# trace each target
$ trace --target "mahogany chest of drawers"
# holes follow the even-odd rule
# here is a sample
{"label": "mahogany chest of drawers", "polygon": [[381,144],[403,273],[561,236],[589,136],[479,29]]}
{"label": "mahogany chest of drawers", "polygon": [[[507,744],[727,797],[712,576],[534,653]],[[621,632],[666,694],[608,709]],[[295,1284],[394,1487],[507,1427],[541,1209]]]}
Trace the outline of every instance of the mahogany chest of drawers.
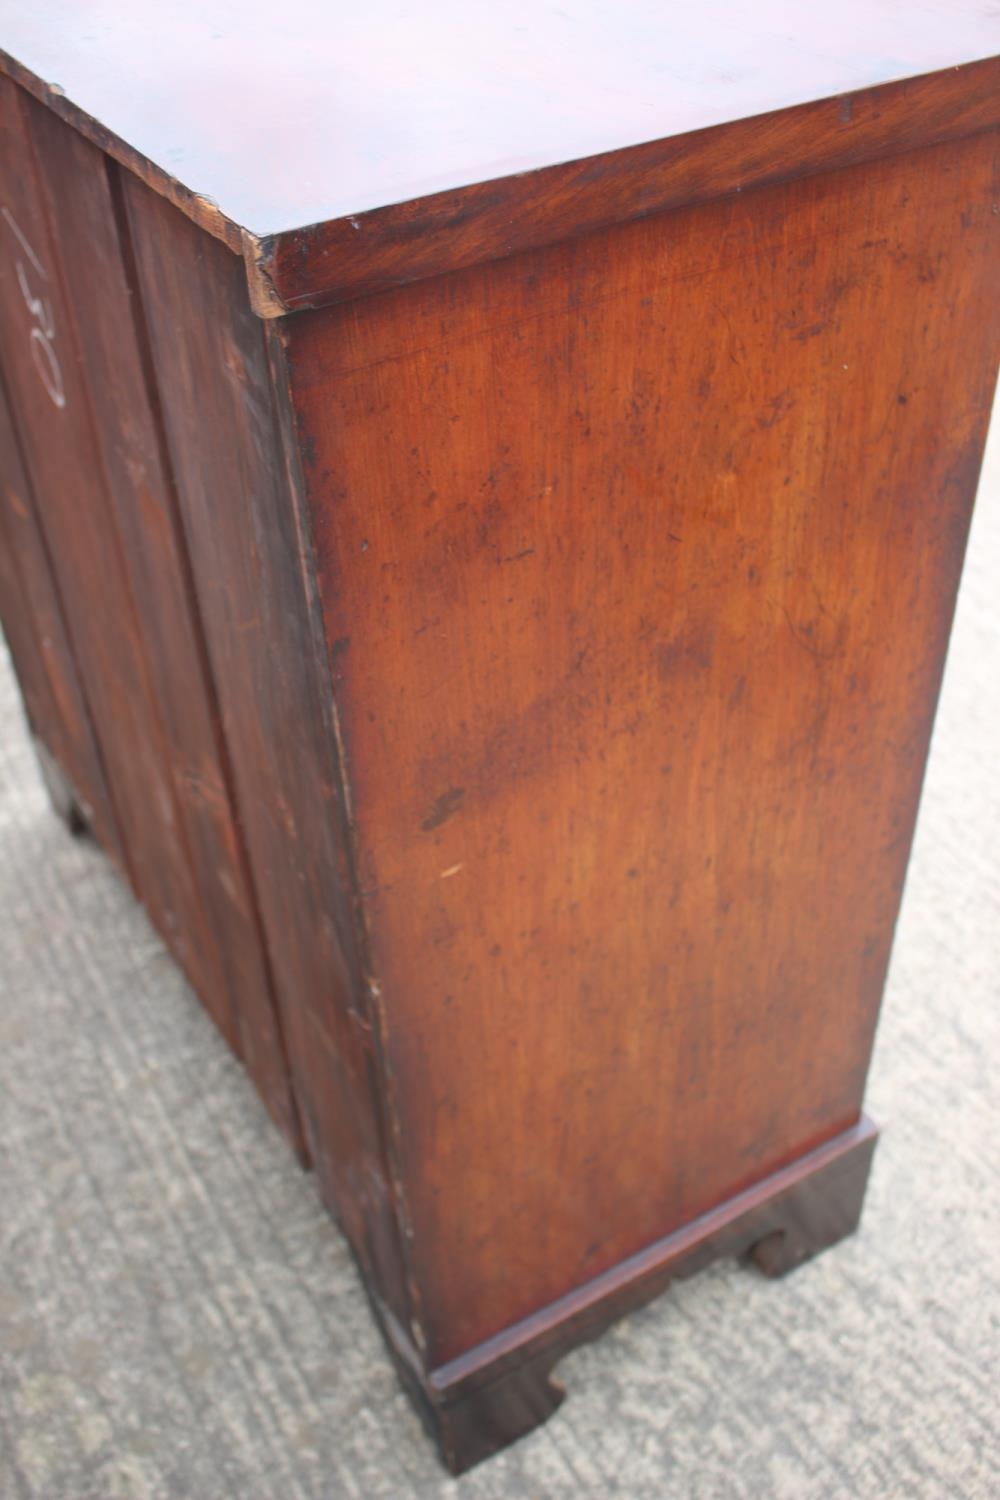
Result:
{"label": "mahogany chest of drawers", "polygon": [[719,1254],[750,1254],[766,1272],[785,1271],[857,1224],[875,1135],[861,1103],[992,397],[998,346],[1000,68],[988,6],[840,4],[823,21],[781,0],[760,4],[371,7],[336,25],[305,0],[275,12],[251,2],[237,25],[208,7],[103,6],[100,25],[47,2],[6,16],[1,94],[2,615],[44,772],[65,817],[90,828],[131,886],[322,1192],[354,1250],[396,1363],[450,1466],[460,1470],[540,1422],[561,1398],[550,1374],[560,1354],[629,1307]]}

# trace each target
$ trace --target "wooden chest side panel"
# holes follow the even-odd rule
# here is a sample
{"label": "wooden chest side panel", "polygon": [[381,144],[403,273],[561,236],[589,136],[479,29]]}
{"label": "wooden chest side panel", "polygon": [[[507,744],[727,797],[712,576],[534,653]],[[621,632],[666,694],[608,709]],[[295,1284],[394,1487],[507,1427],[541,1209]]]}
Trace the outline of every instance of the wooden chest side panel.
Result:
{"label": "wooden chest side panel", "polygon": [[0,385],[0,619],[8,641],[33,732],[53,754],[71,782],[89,826],[128,879],[117,826],[91,721],[37,518],[37,504],[32,494],[5,395]]}
{"label": "wooden chest side panel", "polygon": [[204,919],[179,824],[175,789],[135,601],[131,592],[108,494],[107,478],[93,414],[95,391],[89,383],[74,306],[67,292],[64,261],[82,247],[62,241],[49,212],[26,110],[30,100],[6,79],[0,80],[0,149],[7,228],[17,250],[4,261],[0,292],[8,393],[42,532],[106,772],[131,879],[151,918],[220,1022],[228,1024],[220,995],[219,959]]}
{"label": "wooden chest side panel", "polygon": [[268,329],[249,308],[244,263],[133,177],[122,179],[167,439],[220,708],[305,1132],[322,1189],[371,1276],[398,1316],[406,1316],[406,1299],[373,1079],[365,981],[355,942],[354,901],[343,836],[337,749],[322,631],[311,606],[309,541],[300,528],[295,457],[286,442],[285,409],[271,379],[283,383],[283,355],[275,329]]}
{"label": "wooden chest side panel", "polygon": [[684,1223],[857,1119],[900,895],[993,387],[997,346],[996,133],[729,199],[290,321],[290,360],[354,815],[374,974],[381,987],[417,1278],[425,1298],[432,1363],[452,1357]]}
{"label": "wooden chest side panel", "polygon": [[86,371],[94,432],[105,476],[108,505],[117,533],[168,758],[178,823],[208,939],[218,953],[219,985],[202,997],[243,1060],[277,1123],[297,1151],[301,1139],[245,851],[234,808],[228,768],[172,484],[158,426],[159,397],[144,352],[143,308],[132,282],[128,236],[115,191],[119,168],[45,108],[28,99],[26,112],[49,214],[61,244],[77,248],[63,257],[63,273]]}

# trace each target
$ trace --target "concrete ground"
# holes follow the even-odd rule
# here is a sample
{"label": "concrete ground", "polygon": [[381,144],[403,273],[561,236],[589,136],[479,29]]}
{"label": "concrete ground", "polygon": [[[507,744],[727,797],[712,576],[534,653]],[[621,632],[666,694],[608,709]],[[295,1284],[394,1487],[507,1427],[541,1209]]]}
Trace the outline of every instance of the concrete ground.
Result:
{"label": "concrete ground", "polygon": [[987,461],[869,1091],[869,1109],[884,1126],[861,1233],[779,1284],[725,1264],[679,1286],[561,1366],[570,1399],[549,1425],[458,1482],[446,1477],[397,1387],[345,1247],[244,1079],[145,921],[91,843],[73,841],[50,814],[35,771],[6,657],[0,657],[0,1489],[3,1500],[160,1500],[455,1497],[459,1500],[676,1497],[680,1500],[983,1500],[1000,1495],[1000,1096],[995,1077],[1000,1051],[1000,432]]}

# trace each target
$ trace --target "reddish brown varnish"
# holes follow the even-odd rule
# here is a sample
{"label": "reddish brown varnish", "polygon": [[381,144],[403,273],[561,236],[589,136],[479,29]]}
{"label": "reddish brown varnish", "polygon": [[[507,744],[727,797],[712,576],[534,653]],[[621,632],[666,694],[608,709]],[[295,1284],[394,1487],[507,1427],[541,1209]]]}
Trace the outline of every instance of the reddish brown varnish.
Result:
{"label": "reddish brown varnish", "polygon": [[[298,1149],[299,1130],[246,863],[227,787],[226,759],[188,578],[188,559],[157,437],[156,396],[143,374],[141,305],[131,295],[127,244],[119,238],[107,158],[5,79],[0,80],[3,149],[3,274],[0,274],[6,380],[28,471],[21,493],[25,536],[17,555],[37,547],[52,561],[48,583],[61,608],[88,707],[79,711],[64,692],[52,712],[56,731],[50,740],[43,719],[34,726],[88,807],[97,787],[84,731],[95,731],[131,883],[227,1039],[241,1053],[279,1125]],[[61,739],[75,736],[73,753],[60,755]]]}
{"label": "reddish brown varnish", "polygon": [[19,64],[0,83],[3,505],[0,509],[0,605],[47,778],[65,815],[84,820],[117,860],[295,1148],[308,1156],[357,1256],[399,1370],[453,1470],[466,1467],[545,1418],[560,1397],[549,1375],[564,1350],[715,1255],[748,1254],[770,1274],[788,1269],[856,1225],[875,1137],[861,1105],[993,391],[999,336],[1000,70],[972,42],[967,66],[866,81],[853,95],[788,103],[762,118],[681,114],[681,130],[515,178],[467,181],[308,227],[244,222],[207,205],[81,102],[52,95]]}
{"label": "reddish brown varnish", "polygon": [[337,703],[347,755],[373,969],[382,987],[416,1265],[434,1360],[448,1359],[690,1219],[858,1117],[991,394],[993,141],[978,138],[729,199],[290,322],[290,359]]}

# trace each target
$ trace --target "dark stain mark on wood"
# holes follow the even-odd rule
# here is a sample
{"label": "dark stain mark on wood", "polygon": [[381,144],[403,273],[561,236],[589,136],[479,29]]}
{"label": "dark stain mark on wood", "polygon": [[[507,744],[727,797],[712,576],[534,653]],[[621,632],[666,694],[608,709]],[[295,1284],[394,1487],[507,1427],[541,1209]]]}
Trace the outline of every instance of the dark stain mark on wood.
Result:
{"label": "dark stain mark on wood", "polygon": [[421,824],[422,832],[430,832],[439,827],[457,812],[465,796],[465,789],[461,787],[454,787],[438,796],[428,815]]}

